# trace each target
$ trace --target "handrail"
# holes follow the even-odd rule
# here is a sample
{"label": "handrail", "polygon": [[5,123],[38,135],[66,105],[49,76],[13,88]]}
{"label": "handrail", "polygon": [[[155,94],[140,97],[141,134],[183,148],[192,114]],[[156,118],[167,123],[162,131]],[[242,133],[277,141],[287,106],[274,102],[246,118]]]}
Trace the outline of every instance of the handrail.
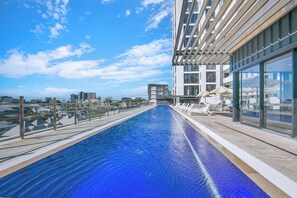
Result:
{"label": "handrail", "polygon": [[95,119],[100,119],[104,117],[114,116],[120,113],[151,104],[147,102],[129,102],[123,103],[117,106],[105,104],[98,101],[87,101],[87,103],[81,103],[77,101],[70,103],[62,103],[53,98],[53,102],[45,103],[31,103],[25,102],[24,97],[20,95],[18,103],[0,103],[0,141],[5,135],[8,138],[18,136],[23,139],[27,133],[44,131],[52,129],[56,130],[56,129],[64,126],[75,125],[81,122],[88,121]]}

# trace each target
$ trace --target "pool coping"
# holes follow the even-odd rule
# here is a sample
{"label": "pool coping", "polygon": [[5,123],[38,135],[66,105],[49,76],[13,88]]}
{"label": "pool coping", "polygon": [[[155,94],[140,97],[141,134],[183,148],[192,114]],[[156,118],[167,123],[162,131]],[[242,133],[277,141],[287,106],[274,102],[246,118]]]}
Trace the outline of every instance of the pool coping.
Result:
{"label": "pool coping", "polygon": [[173,110],[179,114],[184,118],[200,129],[209,136],[213,139],[219,144],[225,148],[257,172],[281,190],[291,197],[297,197],[297,183],[268,165],[255,157],[231,143],[200,123],[189,116],[181,112],[174,108],[175,107],[170,106]]}
{"label": "pool coping", "polygon": [[155,108],[155,105],[154,105],[128,116],[121,118],[106,124],[81,133],[79,134],[49,145],[43,147],[34,151],[33,153],[23,156],[16,157],[7,161],[0,163],[0,178],[1,178],[14,172],[38,161],[51,155],[64,149],[81,141],[99,133],[105,130],[114,126],[130,119],[134,117],[151,109]]}

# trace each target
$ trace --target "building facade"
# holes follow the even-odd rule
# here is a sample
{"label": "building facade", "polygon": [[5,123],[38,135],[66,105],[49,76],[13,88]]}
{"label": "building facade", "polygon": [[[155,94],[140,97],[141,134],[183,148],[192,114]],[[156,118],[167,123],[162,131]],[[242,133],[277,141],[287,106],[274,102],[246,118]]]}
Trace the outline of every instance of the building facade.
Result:
{"label": "building facade", "polygon": [[169,96],[170,94],[170,92],[168,88],[168,85],[164,84],[148,84],[148,101],[151,102],[158,104],[157,103],[158,99],[162,99],[163,100],[165,96]]}
{"label": "building facade", "polygon": [[[237,121],[258,127],[276,131],[287,134],[293,137],[297,137],[297,7],[297,0],[276,0],[272,1],[266,0],[233,1],[229,0],[222,1],[218,0],[198,0],[189,1],[175,0],[174,14],[178,19],[173,19],[173,25],[175,29],[173,33],[174,38],[179,38],[173,41],[174,46],[172,64],[175,65],[202,65],[206,64],[221,65],[230,65],[230,71],[233,74],[228,74],[228,70],[223,69],[223,73],[224,77],[223,82],[226,86],[232,86],[233,90],[233,121]],[[190,28],[188,19],[193,17],[195,13],[194,10],[198,10],[194,27]],[[187,46],[183,50],[179,50],[183,42],[187,42]],[[191,32],[189,39],[185,41],[186,37],[184,32]],[[178,20],[188,21],[184,27]]]}
{"label": "building facade", "polygon": [[72,103],[76,103],[77,101],[78,95],[74,94],[71,94],[70,97],[70,102]]}
{"label": "building facade", "polygon": [[287,12],[283,14],[275,21],[261,31],[247,42],[231,53],[231,69],[234,75],[234,101],[236,101],[234,108],[235,110],[234,121],[239,121],[262,128],[268,129],[291,135],[296,138],[297,132],[297,128],[296,124],[297,120],[297,61],[297,11],[296,2]]}
{"label": "building facade", "polygon": [[96,93],[94,92],[90,92],[86,93],[84,92],[80,92],[76,95],[77,94],[71,94],[70,97],[70,101],[71,103],[75,103],[76,101],[81,102],[83,102],[90,99],[91,100],[95,100],[96,98]]}
{"label": "building facade", "polygon": [[[175,56],[173,56],[172,81],[172,95],[176,97],[176,102],[186,102],[187,100],[194,100],[199,93],[206,90],[209,91],[216,89],[223,84],[224,72],[229,74],[229,65],[222,65],[215,62],[208,62],[202,63],[198,60],[194,61],[194,56],[190,55],[188,51],[194,51],[190,53],[195,54],[196,41],[202,36],[198,30],[197,25],[200,15],[205,15],[210,8],[211,5],[211,1],[207,1],[208,5],[203,9],[199,9],[203,2],[204,1],[195,1],[190,0],[186,1],[175,1],[173,24],[173,47]],[[201,23],[207,19],[203,16]]]}

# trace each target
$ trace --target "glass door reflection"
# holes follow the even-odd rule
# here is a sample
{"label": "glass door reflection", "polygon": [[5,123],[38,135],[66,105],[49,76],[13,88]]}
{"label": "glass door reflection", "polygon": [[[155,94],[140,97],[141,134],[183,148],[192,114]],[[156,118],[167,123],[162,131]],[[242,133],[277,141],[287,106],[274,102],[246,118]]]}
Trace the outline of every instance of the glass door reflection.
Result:
{"label": "glass door reflection", "polygon": [[270,129],[284,133],[291,134],[292,126],[292,64],[292,58],[291,54],[287,54],[289,55],[282,56],[276,59],[270,61],[264,64],[264,119],[265,121],[264,126],[269,129]]}
{"label": "glass door reflection", "polygon": [[249,68],[241,71],[240,79],[240,97],[241,105],[240,103],[241,115],[241,122],[247,124],[259,127],[259,81],[260,83],[259,74],[259,65],[255,65],[255,66]]}

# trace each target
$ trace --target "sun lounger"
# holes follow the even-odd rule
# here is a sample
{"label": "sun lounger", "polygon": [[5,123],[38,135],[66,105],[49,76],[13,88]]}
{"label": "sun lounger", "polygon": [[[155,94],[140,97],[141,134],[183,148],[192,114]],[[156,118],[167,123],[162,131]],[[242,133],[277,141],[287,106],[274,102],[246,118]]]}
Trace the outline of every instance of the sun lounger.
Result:
{"label": "sun lounger", "polygon": [[181,110],[185,108],[189,105],[191,104],[183,103],[181,106],[180,104],[176,106],[177,108]]}
{"label": "sun lounger", "polygon": [[189,104],[180,108],[181,110],[187,112],[188,110],[193,108],[194,106],[194,104]]}
{"label": "sun lounger", "polygon": [[204,114],[210,116],[211,116],[212,112],[210,110],[209,112],[210,106],[210,104],[206,104],[206,106],[201,108],[192,108],[187,111],[188,115],[192,115],[192,113]]}

